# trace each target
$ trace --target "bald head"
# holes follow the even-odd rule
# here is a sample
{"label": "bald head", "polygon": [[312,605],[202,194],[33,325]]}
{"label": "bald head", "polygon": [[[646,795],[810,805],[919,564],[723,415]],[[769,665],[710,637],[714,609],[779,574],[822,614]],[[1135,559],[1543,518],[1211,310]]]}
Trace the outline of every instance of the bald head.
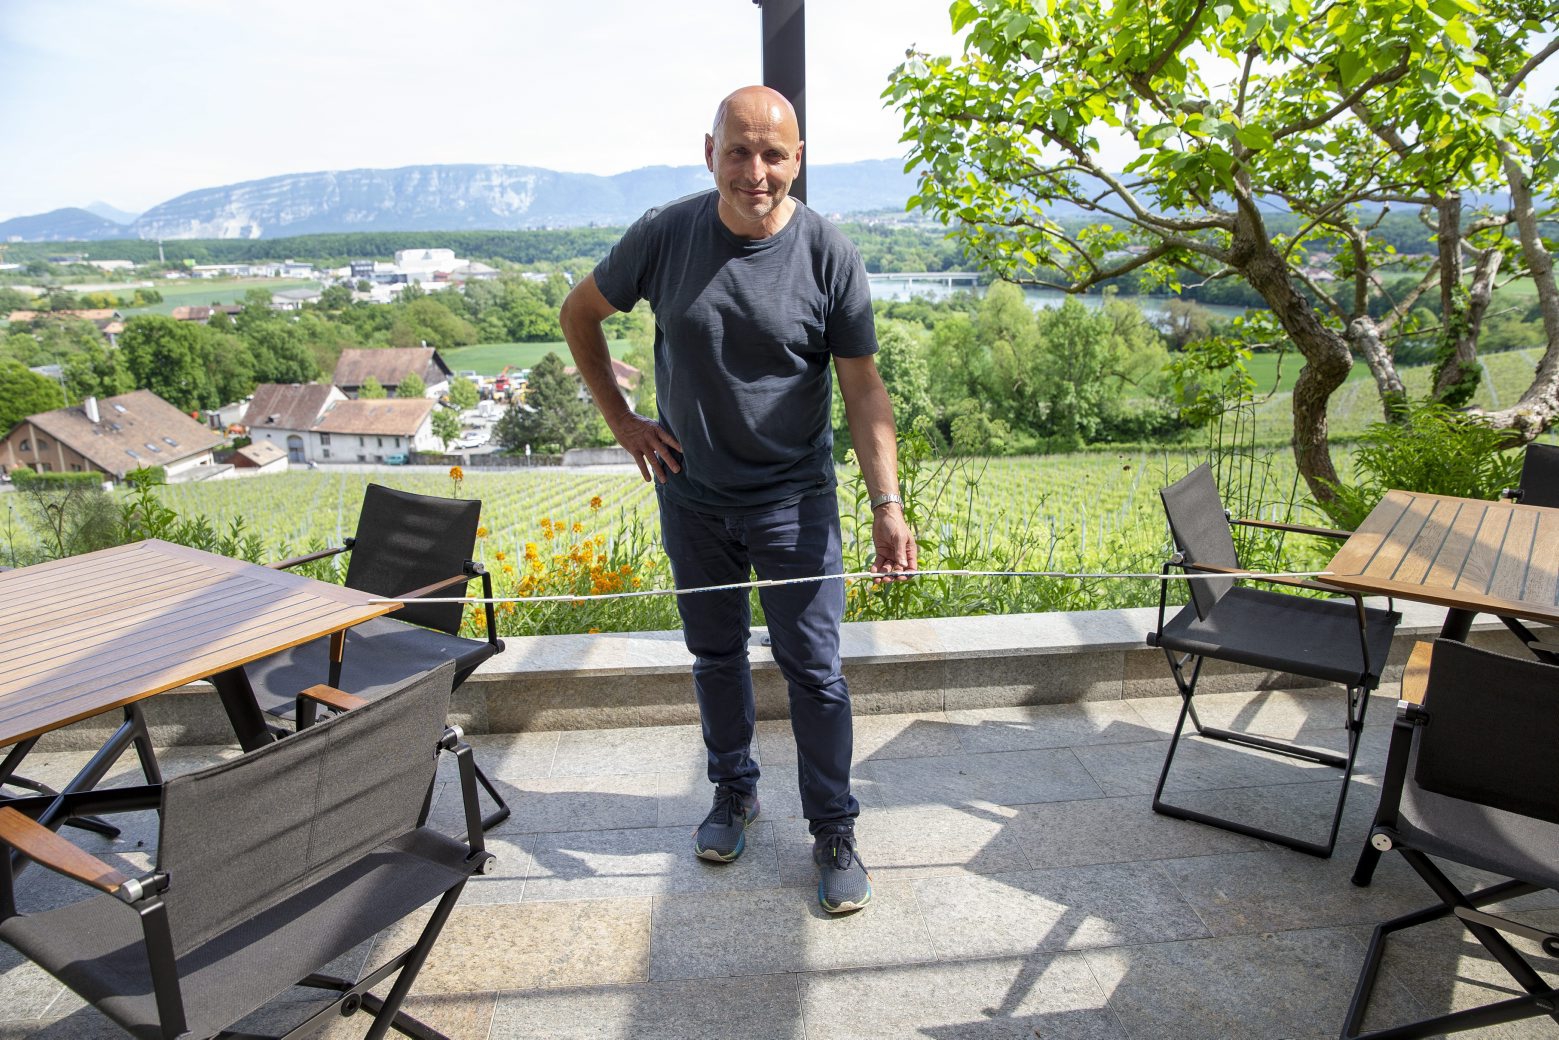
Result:
{"label": "bald head", "polygon": [[764,86],[748,86],[732,92],[718,106],[711,132],[705,136],[705,160],[720,193],[720,217],[729,229],[742,237],[759,238],[775,233],[786,224],[797,203],[787,195],[791,184],[799,172],[803,148],[796,114],[790,102],[779,92]]}
{"label": "bald head", "polygon": [[715,113],[711,134],[718,140],[728,121],[733,119],[750,126],[766,128],[799,143],[800,137],[799,122],[791,102],[782,94],[766,85],[752,85],[737,89],[721,101]]}

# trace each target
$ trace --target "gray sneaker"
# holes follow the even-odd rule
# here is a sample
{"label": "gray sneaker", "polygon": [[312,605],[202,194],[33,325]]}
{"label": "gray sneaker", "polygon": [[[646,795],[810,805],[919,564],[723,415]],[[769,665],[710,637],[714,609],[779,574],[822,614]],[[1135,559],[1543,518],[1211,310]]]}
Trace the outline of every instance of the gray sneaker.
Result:
{"label": "gray sneaker", "polygon": [[694,850],[697,857],[716,862],[732,862],[740,856],[745,846],[745,828],[759,816],[759,802],[756,794],[744,795],[727,785],[717,785],[711,811],[694,833]]}
{"label": "gray sneaker", "polygon": [[815,837],[813,857],[820,871],[818,896],[821,906],[830,913],[843,913],[860,909],[868,904],[872,897],[870,876],[856,849],[853,824],[826,824]]}

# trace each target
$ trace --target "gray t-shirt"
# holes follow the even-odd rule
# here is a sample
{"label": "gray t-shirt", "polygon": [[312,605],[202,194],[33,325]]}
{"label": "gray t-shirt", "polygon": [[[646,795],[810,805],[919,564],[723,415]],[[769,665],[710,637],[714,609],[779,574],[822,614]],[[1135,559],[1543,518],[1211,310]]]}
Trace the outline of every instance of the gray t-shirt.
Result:
{"label": "gray t-shirt", "polygon": [[659,422],[683,445],[682,472],[670,476],[663,491],[679,504],[709,513],[735,515],[774,507],[833,490],[830,357],[860,357],[877,351],[867,277],[857,249],[842,233],[799,201],[790,221],[774,236],[749,241],[734,234],[718,219],[718,193],[712,189],[650,210],[634,224],[593,272],[598,289],[613,307],[628,312],[641,298],[651,304],[655,318],[655,376]]}

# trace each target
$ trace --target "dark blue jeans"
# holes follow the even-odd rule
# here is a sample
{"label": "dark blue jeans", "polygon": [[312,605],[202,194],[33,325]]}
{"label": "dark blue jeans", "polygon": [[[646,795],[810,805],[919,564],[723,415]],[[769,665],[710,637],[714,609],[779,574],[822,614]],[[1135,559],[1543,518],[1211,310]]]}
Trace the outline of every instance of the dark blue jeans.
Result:
{"label": "dark blue jeans", "polygon": [[[799,782],[803,811],[815,833],[823,824],[854,820],[860,808],[850,789],[852,726],[850,701],[839,654],[839,634],[845,598],[842,579],[759,589],[775,660],[788,684],[791,720],[798,750]],[[746,581],[754,571],[761,580],[839,573],[843,565],[837,501],[833,494],[817,495],[767,512],[732,517],[701,513],[673,503],[662,491],[660,501],[662,537],[678,589]],[[709,780],[749,793],[755,790],[760,768],[750,753],[755,732],[755,705],[748,655],[751,616],[746,589],[679,596],[678,601],[686,645],[695,658],[693,677],[707,751]]]}

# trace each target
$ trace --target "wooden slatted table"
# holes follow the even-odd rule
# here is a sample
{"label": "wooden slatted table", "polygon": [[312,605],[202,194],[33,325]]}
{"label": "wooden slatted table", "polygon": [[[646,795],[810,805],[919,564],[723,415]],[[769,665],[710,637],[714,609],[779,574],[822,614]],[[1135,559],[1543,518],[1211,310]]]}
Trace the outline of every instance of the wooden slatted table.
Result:
{"label": "wooden slatted table", "polygon": [[1332,575],[1316,580],[1345,589],[1429,602],[1450,608],[1441,636],[1465,640],[1473,617],[1480,612],[1559,625],[1559,509],[1392,490],[1351,535],[1328,567]]}
{"label": "wooden slatted table", "polygon": [[199,679],[212,678],[246,748],[266,741],[264,725],[240,666],[252,660],[347,628],[396,608],[393,604],[373,603],[369,594],[154,539],[0,574],[0,746],[7,746]]}

